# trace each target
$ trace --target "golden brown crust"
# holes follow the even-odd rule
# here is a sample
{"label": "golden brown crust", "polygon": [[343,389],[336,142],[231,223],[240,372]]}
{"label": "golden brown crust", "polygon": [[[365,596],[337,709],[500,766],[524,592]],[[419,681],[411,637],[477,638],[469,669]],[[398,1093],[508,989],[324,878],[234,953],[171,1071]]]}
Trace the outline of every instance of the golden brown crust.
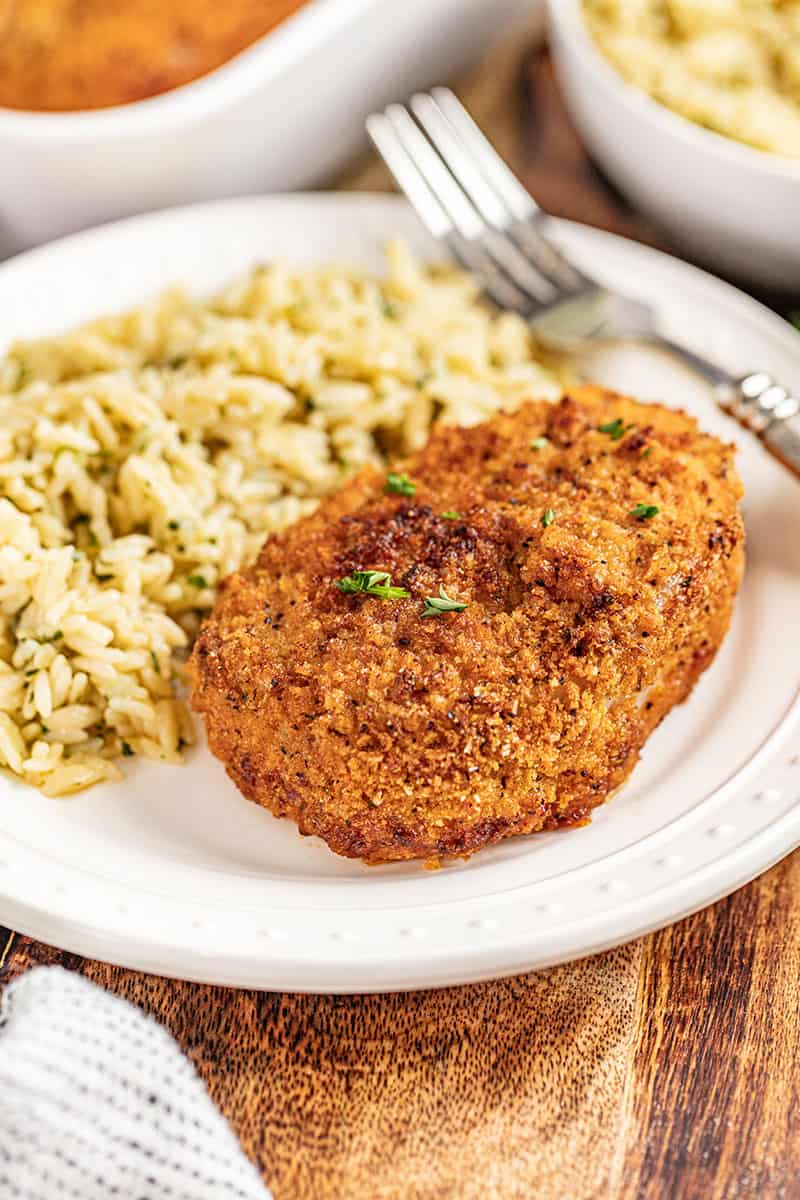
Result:
{"label": "golden brown crust", "polygon": [[300,7],[304,0],[227,0],[223,3],[199,3],[195,0],[126,0],[117,6],[105,0],[0,0],[0,105],[20,109],[53,111],[94,109],[127,103],[162,93],[208,73],[239,53]]}
{"label": "golden brown crust", "polygon": [[[201,632],[191,660],[195,707],[205,716],[210,746],[245,795],[326,840],[334,852],[371,862],[464,855],[511,835],[579,823],[628,777],[646,737],[673,705],[686,697],[724,639],[743,566],[743,527],[737,505],[741,490],[730,447],[701,432],[686,414],[586,387],[556,405],[535,401],[472,429],[436,428],[425,450],[401,466],[418,485],[413,499],[384,492],[384,476],[366,470],[284,535],[269,537],[256,564],[224,581],[215,611]],[[334,581],[356,569],[385,569],[412,597],[393,601],[341,594]],[[422,620],[423,597],[437,595],[440,585],[469,608]],[[616,440],[596,427],[617,418],[632,429]],[[641,521],[630,514],[637,504],[658,505],[658,515]],[[545,434],[547,446],[532,450],[531,441]],[[456,521],[438,515],[450,509],[462,514]],[[541,517],[550,508],[556,515],[546,528]]]}

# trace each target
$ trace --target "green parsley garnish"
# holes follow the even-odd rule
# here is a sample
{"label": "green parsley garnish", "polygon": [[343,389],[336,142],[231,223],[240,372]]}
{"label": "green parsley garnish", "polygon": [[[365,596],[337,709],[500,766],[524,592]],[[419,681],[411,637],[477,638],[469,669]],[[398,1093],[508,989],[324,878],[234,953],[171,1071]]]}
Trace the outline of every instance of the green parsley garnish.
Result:
{"label": "green parsley garnish", "polygon": [[541,523],[544,528],[546,528],[555,520],[556,514],[551,508],[548,508],[543,515],[541,519]]}
{"label": "green parsley garnish", "polygon": [[425,598],[425,606],[421,615],[423,618],[437,616],[446,612],[459,612],[467,609],[467,603],[454,600],[447,596],[442,586],[440,586],[439,593],[439,597],[429,597]]}
{"label": "green parsley garnish", "polygon": [[457,520],[461,519],[461,514],[457,511],[452,509],[443,511],[440,515],[441,518],[447,520]]}
{"label": "green parsley garnish", "polygon": [[176,520],[170,520],[168,523],[168,528],[173,531],[178,530],[180,526],[180,522]]}
{"label": "green parsley garnish", "polygon": [[191,586],[197,588],[204,588],[208,587],[207,581],[203,575],[199,574],[192,574],[187,577],[187,583]]}
{"label": "green parsley garnish", "polygon": [[385,571],[361,571],[355,570],[350,575],[336,581],[336,587],[345,594],[364,594],[377,597],[381,599],[397,599],[408,598],[411,593],[400,587],[392,586],[390,573]]}
{"label": "green parsley garnish", "polygon": [[652,452],[653,447],[651,446],[642,451],[641,458],[644,459],[650,456]]}
{"label": "green parsley garnish", "polygon": [[385,492],[401,494],[405,496],[412,497],[415,493],[417,486],[406,474],[388,473]]}
{"label": "green parsley garnish", "polygon": [[16,391],[21,390],[28,380],[32,372],[26,363],[21,360],[17,360],[17,376],[12,390]]}
{"label": "green parsley garnish", "polygon": [[790,323],[794,325],[796,329],[800,330],[800,310],[795,310],[790,312],[788,316]]}
{"label": "green parsley garnish", "polygon": [[55,642],[61,640],[64,636],[62,630],[56,630],[53,634],[35,638],[29,638],[28,640],[34,641],[42,645]]}
{"label": "green parsley garnish", "polygon": [[123,756],[128,757],[134,756],[134,751],[130,745],[127,741],[122,741],[121,748]]}
{"label": "green parsley garnish", "polygon": [[539,436],[530,443],[530,449],[537,451],[545,448],[549,443],[549,439],[545,436]]}
{"label": "green parsley garnish", "polygon": [[161,669],[159,661],[155,651],[151,649],[150,651],[150,655],[154,671],[159,675],[161,675]]}
{"label": "green parsley garnish", "polygon": [[382,305],[382,310],[383,314],[387,319],[396,320],[399,315],[399,311],[397,307],[393,302],[386,298],[383,298]]}
{"label": "green parsley garnish", "polygon": [[640,502],[636,505],[634,509],[628,514],[638,520],[648,520],[657,515],[660,510],[658,506],[645,504]]}
{"label": "green parsley garnish", "polygon": [[598,431],[609,435],[613,441],[619,440],[628,432],[636,426],[632,424],[625,425],[620,417],[601,425],[597,427]]}

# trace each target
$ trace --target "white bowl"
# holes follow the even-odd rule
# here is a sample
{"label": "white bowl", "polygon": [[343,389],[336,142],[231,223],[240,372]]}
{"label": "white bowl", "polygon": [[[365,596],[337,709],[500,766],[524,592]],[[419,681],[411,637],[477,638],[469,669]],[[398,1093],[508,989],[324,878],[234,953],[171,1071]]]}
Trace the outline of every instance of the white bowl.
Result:
{"label": "white bowl", "polygon": [[800,290],[800,161],[763,152],[707,130],[678,115],[624,80],[596,47],[584,23],[581,0],[548,0],[550,35],[555,64],[569,110],[592,155],[638,209],[669,234],[677,245],[697,260],[751,284],[790,290]]}
{"label": "white bowl", "polygon": [[365,143],[363,119],[371,109],[458,72],[483,52],[492,38],[532,12],[534,0],[404,0],[401,12],[379,0],[312,0],[248,49],[205,77],[152,99],[92,112],[44,113],[0,109],[0,257],[96,223],[150,209],[256,191],[294,189],[324,180]]}

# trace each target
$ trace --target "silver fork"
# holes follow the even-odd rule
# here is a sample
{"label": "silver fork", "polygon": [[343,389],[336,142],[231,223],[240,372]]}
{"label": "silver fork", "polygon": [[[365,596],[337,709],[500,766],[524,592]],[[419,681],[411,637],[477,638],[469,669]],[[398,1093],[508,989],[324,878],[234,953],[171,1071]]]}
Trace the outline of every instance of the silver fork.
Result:
{"label": "silver fork", "polygon": [[800,477],[800,401],[763,369],[737,375],[659,333],[657,311],[641,301],[608,290],[567,259],[545,232],[548,219],[449,89],[436,87],[431,93],[414,95],[408,109],[397,103],[366,119],[369,135],[399,185],[432,235],[446,244],[456,259],[476,277],[487,296],[501,308],[513,310],[528,320],[539,339],[577,355],[603,341],[634,340],[656,346],[679,359],[710,384],[721,407],[761,438],[765,446]]}

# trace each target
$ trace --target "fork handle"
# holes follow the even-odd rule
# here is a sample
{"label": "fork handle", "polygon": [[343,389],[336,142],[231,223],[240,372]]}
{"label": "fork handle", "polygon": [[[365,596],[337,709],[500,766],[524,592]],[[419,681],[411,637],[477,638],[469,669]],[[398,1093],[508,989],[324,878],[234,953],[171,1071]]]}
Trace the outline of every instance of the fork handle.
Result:
{"label": "fork handle", "polygon": [[800,397],[791,393],[781,385],[766,371],[753,371],[741,376],[734,376],[713,362],[664,336],[654,333],[645,339],[651,344],[665,350],[681,360],[704,379],[713,389],[721,408],[751,432],[755,433],[770,452],[800,478]]}
{"label": "fork handle", "polygon": [[716,389],[718,400],[722,408],[759,437],[770,452],[800,478],[800,398],[791,394],[764,371],[755,371],[741,377],[718,383]]}

